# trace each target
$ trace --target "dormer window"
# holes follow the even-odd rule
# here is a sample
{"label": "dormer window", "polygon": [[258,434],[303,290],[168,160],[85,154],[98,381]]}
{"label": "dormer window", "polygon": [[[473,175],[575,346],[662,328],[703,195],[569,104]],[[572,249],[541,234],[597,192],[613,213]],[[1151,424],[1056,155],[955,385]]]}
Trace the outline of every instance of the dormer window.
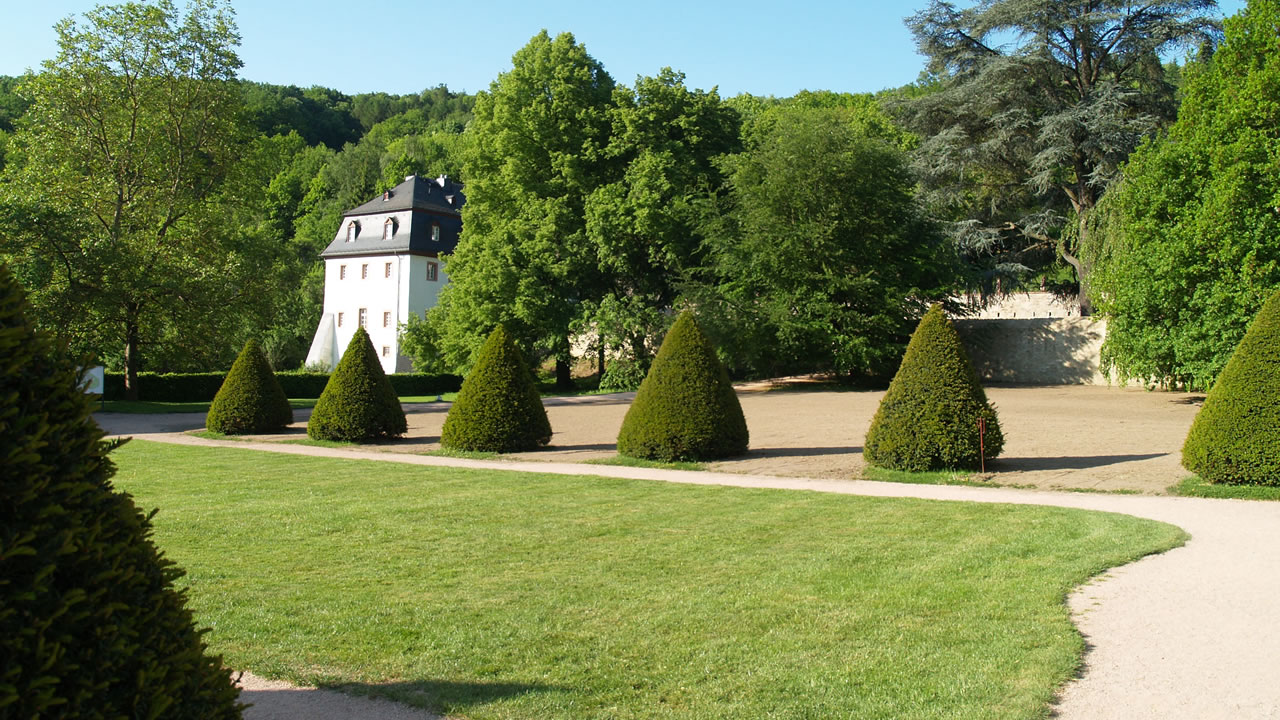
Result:
{"label": "dormer window", "polygon": [[393,218],[389,218],[384,222],[383,240],[391,240],[395,231],[395,222]]}
{"label": "dormer window", "polygon": [[354,242],[356,239],[358,228],[356,221],[351,221],[347,227],[346,242]]}
{"label": "dormer window", "polygon": [[434,242],[438,242],[440,239],[440,227],[438,223],[433,223],[431,231],[431,240]]}

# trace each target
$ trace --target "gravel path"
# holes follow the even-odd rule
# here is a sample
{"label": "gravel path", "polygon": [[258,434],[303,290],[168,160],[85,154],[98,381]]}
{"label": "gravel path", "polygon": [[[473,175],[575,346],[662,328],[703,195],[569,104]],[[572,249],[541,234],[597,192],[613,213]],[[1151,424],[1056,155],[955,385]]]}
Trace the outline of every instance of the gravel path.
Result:
{"label": "gravel path", "polygon": [[[1193,535],[1187,546],[1116,569],[1073,593],[1068,602],[1088,645],[1083,675],[1064,689],[1054,717],[1080,720],[1182,718],[1280,718],[1280,503],[948,486],[911,485],[824,478],[780,477],[776,475],[688,472],[554,462],[474,461],[373,450],[336,449],[265,442],[209,441],[179,433],[184,423],[175,416],[149,421],[133,419],[119,424],[100,416],[108,431],[120,432],[127,423],[135,427],[124,431],[146,439],[194,445],[219,445],[292,454],[365,459],[423,465],[599,475],[674,482],[780,488],[878,496],[1049,505],[1124,513],[1174,523]],[[246,693],[246,700],[263,703],[245,716],[253,720],[296,718],[388,717],[383,706],[360,706],[355,715],[323,715],[318,709],[281,710],[290,703],[267,708],[265,701],[291,697],[290,691],[277,689],[264,696]],[[1077,461],[1078,467],[1054,467],[1052,473],[1092,475],[1099,466]],[[335,693],[311,690],[293,694],[369,702]],[[1167,453],[1138,453],[1142,462],[1165,457]],[[429,718],[433,716],[417,712],[402,717]]]}

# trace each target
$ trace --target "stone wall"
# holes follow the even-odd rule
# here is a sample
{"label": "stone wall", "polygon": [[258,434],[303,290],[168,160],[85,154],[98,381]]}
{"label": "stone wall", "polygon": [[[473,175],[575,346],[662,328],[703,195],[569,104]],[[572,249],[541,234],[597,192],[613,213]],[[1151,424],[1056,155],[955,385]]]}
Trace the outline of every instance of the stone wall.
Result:
{"label": "stone wall", "polygon": [[952,320],[965,343],[976,371],[984,381],[1026,384],[1106,384],[1108,379],[1100,371],[1100,350],[1106,331],[1105,319],[1074,317],[1047,317]]}

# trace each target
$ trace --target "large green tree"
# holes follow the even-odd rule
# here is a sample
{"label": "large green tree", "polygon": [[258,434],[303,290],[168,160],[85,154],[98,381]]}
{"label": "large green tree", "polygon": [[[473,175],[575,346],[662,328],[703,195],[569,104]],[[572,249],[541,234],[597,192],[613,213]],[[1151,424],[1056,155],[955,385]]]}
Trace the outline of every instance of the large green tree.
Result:
{"label": "large green tree", "polygon": [[59,53],[23,86],[33,101],[14,140],[23,162],[8,166],[3,190],[6,254],[29,289],[43,324],[89,339],[100,358],[107,343],[122,348],[127,396],[135,398],[144,345],[162,339],[167,326],[178,325],[186,333],[199,333],[201,318],[222,316],[256,294],[246,248],[223,219],[224,181],[234,170],[246,138],[239,93],[232,81],[241,63],[235,52],[238,39],[230,6],[220,0],[194,0],[180,13],[169,0],[96,7],[78,21],[70,17],[57,24]]}
{"label": "large green tree", "polygon": [[1215,38],[1214,0],[982,0],[962,8],[942,0],[935,0],[906,21],[926,58],[933,91],[920,93],[904,105],[910,127],[922,136],[916,163],[936,208],[956,219],[953,235],[962,248],[986,264],[987,276],[1018,274],[1059,254],[1075,270],[1083,312],[1089,313],[1088,285],[1091,268],[1079,252],[1088,242],[1088,218],[1122,163],[1139,143],[1175,117],[1175,89],[1165,77],[1159,57],[1181,46],[1194,46]]}
{"label": "large green tree", "polygon": [[834,370],[848,377],[891,374],[915,322],[933,301],[946,297],[954,281],[954,254],[937,225],[928,220],[914,198],[915,181],[904,153],[896,147],[891,136],[880,136],[852,109],[775,108],[761,115],[749,133],[745,152],[729,161],[731,196],[720,230],[710,233],[716,285],[715,300],[701,300],[708,308],[717,300],[715,331],[735,367],[761,374]]}
{"label": "large green tree", "polygon": [[1189,67],[1179,117],[1166,138],[1142,146],[1125,168],[1123,181],[1107,196],[1098,214],[1095,294],[1101,312],[1110,318],[1103,360],[1121,375],[1152,383],[1209,388],[1240,342],[1251,320],[1280,281],[1280,94],[1280,1],[1251,0],[1244,11],[1225,22],[1225,39],[1208,64]]}
{"label": "large green tree", "polygon": [[513,56],[513,66],[477,96],[470,132],[472,148],[466,165],[467,203],[463,208],[464,232],[454,255],[445,262],[450,281],[440,300],[443,328],[438,341],[447,362],[455,367],[469,367],[473,354],[496,324],[502,323],[523,345],[556,356],[558,382],[568,383],[570,324],[579,316],[584,299],[590,298],[601,284],[595,248],[588,238],[584,208],[590,194],[609,178],[617,163],[606,155],[615,82],[568,32],[552,38],[544,30]]}
{"label": "large green tree", "polygon": [[705,262],[703,248],[709,198],[721,192],[725,179],[715,159],[740,148],[740,125],[737,113],[722,103],[716,91],[689,90],[682,74],[666,68],[655,77],[639,77],[634,88],[617,87],[610,113],[612,131],[606,154],[621,163],[616,178],[595,189],[585,205],[587,236],[594,250],[602,282],[598,295],[584,300],[579,327],[599,339],[602,356],[606,344],[644,368],[651,350],[662,335],[681,288]]}

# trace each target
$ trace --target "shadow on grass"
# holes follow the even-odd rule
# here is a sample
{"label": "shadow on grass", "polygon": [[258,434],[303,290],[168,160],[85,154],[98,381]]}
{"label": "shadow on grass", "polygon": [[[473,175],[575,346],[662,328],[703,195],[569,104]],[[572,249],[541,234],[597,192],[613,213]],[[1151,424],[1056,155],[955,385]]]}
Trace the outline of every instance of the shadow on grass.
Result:
{"label": "shadow on grass", "polygon": [[616,443],[605,443],[585,444],[569,445],[554,443],[554,442],[543,448],[548,451],[616,451]]}
{"label": "shadow on grass", "polygon": [[415,682],[375,683],[349,683],[330,687],[349,694],[385,698],[439,712],[446,711],[450,717],[460,713],[465,714],[471,708],[500,700],[534,693],[563,692],[568,688],[546,685],[494,681],[490,682],[478,681],[467,682],[436,680],[424,680]]}
{"label": "shadow on grass", "polygon": [[[561,692],[563,688],[545,685],[497,682],[464,682],[425,680],[414,682],[324,684],[319,689],[341,692],[352,696],[392,701],[436,712],[447,711],[451,717],[458,713],[499,700],[532,693]],[[373,710],[379,714],[389,712],[391,708],[359,707],[354,699],[346,703],[334,703],[331,696],[308,689],[263,689],[242,691],[239,701],[255,705],[254,710],[263,717],[335,717],[356,719]],[[408,717],[410,710],[393,716]]]}
{"label": "shadow on grass", "polygon": [[1020,471],[1068,470],[1089,469],[1129,462],[1134,462],[1164,457],[1169,453],[1153,453],[1151,454],[1136,454],[1089,456],[1041,457],[1014,458],[1002,457],[994,461],[988,460],[988,465],[1002,472]]}

